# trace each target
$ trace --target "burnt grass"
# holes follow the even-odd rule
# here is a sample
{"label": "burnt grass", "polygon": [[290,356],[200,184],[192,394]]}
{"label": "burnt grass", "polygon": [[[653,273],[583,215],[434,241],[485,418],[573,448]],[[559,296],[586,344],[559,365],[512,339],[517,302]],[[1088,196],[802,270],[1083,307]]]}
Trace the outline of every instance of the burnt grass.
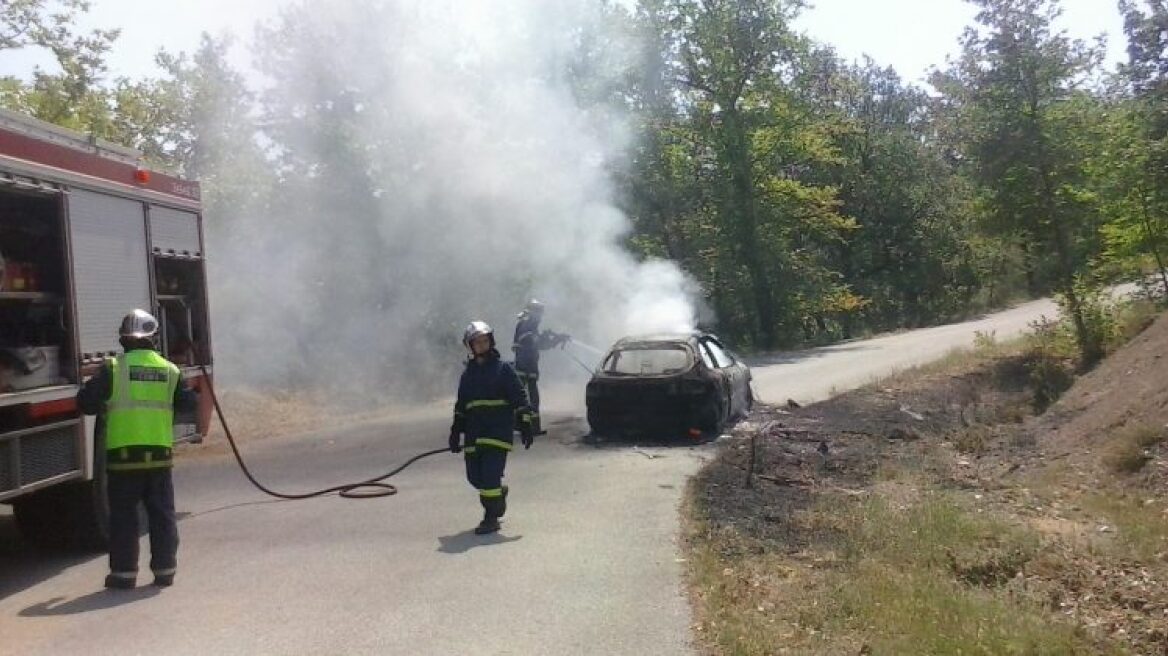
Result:
{"label": "burnt grass", "polygon": [[[788,519],[796,511],[809,509],[822,491],[854,491],[869,487],[884,472],[907,467],[932,473],[946,485],[958,488],[970,486],[959,476],[953,476],[946,460],[937,458],[933,448],[944,443],[978,456],[980,460],[1010,461],[1006,469],[1014,468],[1017,460],[1010,457],[1029,443],[1020,430],[1007,440],[1003,426],[1017,426],[1029,415],[1035,393],[1029,388],[1031,357],[1020,355],[978,364],[974,369],[955,375],[928,373],[872,385],[808,407],[757,406],[751,418],[721,450],[718,457],[696,477],[694,488],[698,507],[711,528],[733,527],[744,535],[790,551],[801,551],[814,537],[798,531]],[[962,444],[971,428],[974,433],[994,427],[995,434],[978,443]],[[753,444],[753,474],[748,482]]]}
{"label": "burnt grass", "polygon": [[[690,512],[696,528],[686,539],[710,547],[726,563],[784,554],[797,563],[809,553],[827,553],[847,539],[837,523],[799,521],[831,499],[876,499],[895,482],[949,493],[971,512],[1036,537],[1040,549],[993,551],[974,544],[942,564],[941,574],[978,589],[1001,589],[1006,598],[1020,591],[1049,614],[1089,632],[1102,654],[1105,642],[1125,653],[1168,655],[1168,493],[1161,482],[1168,478],[1168,437],[1148,447],[1152,457],[1142,477],[1121,476],[1092,464],[1108,441],[1122,438],[1098,431],[1083,436],[1085,446],[1052,441],[1049,416],[1039,414],[1049,404],[1038,358],[1016,348],[957,356],[948,362],[900,375],[807,407],[761,406],[720,445],[717,454],[691,482]],[[1115,358],[1120,373],[1097,372],[1080,380],[1067,396],[1071,402],[1130,373],[1130,351]],[[1167,426],[1139,396],[1124,417]],[[700,614],[718,611],[696,602]],[[1153,346],[1158,351],[1168,349],[1167,340]],[[1081,459],[1063,456],[1072,447]],[[1100,414],[1106,407],[1083,405]],[[1143,552],[1132,550],[1143,539]]]}

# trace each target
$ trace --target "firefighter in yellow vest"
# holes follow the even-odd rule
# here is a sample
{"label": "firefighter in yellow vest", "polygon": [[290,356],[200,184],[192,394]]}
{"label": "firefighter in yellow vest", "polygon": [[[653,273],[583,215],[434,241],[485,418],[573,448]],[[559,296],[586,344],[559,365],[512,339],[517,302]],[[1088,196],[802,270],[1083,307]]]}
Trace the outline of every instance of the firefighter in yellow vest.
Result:
{"label": "firefighter in yellow vest", "polygon": [[99,373],[86,382],[77,395],[78,405],[84,413],[100,415],[97,429],[103,431],[108,485],[110,572],[105,581],[107,588],[130,589],[136,586],[139,544],[138,504],[144,505],[148,519],[151,557],[150,564],[156,586],[171,586],[174,580],[178,542],[172,475],[173,425],[175,411],[195,410],[198,398],[184,384],[180,370],[156,351],[155,340],[159,327],[158,321],[147,312],[135,309],[123,319],[118,335],[125,354],[107,361]]}

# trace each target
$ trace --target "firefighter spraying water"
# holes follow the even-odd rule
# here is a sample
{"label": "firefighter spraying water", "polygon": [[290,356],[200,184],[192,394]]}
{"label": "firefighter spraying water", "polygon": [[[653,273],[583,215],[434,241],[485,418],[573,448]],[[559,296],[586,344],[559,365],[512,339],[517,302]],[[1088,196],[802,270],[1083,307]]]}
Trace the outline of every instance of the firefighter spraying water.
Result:
{"label": "firefighter spraying water", "polygon": [[539,330],[546,306],[538,300],[531,299],[523,311],[518,314],[512,348],[515,354],[515,370],[523,384],[533,410],[535,434],[542,435],[546,433],[542,428],[540,414],[540,396],[538,387],[540,351],[558,347],[562,348],[573,339],[569,335],[548,330]]}

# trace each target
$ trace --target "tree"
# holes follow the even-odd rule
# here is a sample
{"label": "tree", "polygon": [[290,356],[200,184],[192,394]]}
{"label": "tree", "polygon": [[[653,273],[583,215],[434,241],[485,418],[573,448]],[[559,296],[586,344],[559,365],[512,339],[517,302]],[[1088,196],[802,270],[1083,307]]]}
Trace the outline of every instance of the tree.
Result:
{"label": "tree", "polygon": [[13,0],[0,6],[0,51],[28,47],[44,48],[50,51],[61,69],[57,74],[37,69],[30,85],[9,78],[0,88],[0,104],[43,120],[93,134],[105,138],[108,127],[109,111],[106,93],[101,84],[106,69],[105,56],[121,31],[97,29],[85,34],[76,34],[73,25],[77,15],[88,10],[89,4],[83,0],[60,0],[54,3],[43,0]]}
{"label": "tree", "polygon": [[808,46],[788,25],[802,7],[802,2],[703,0],[650,0],[641,4],[640,18],[661,36],[662,60],[679,100],[678,114],[685,117],[697,147],[687,150],[704,159],[702,173],[709,176],[716,201],[705,214],[710,232],[718,237],[716,247],[705,250],[706,281],[717,298],[721,319],[764,348],[796,340],[805,314],[819,310],[825,299],[842,292],[838,275],[823,268],[824,244],[836,240],[853,225],[837,212],[834,190],[805,183],[799,179],[811,162],[833,158],[829,141],[788,85],[802,64]]}
{"label": "tree", "polygon": [[1165,265],[1165,244],[1168,232],[1168,111],[1168,33],[1168,4],[1161,0],[1148,0],[1146,13],[1132,0],[1121,0],[1120,7],[1128,40],[1128,64],[1122,69],[1135,97],[1133,103],[1124,105],[1120,116],[1113,124],[1118,131],[1114,137],[1118,143],[1116,163],[1125,173],[1127,192],[1123,197],[1124,209],[1108,227],[1112,245],[1121,254],[1141,250],[1153,256],[1165,290],[1168,294],[1168,270]]}
{"label": "tree", "polygon": [[839,248],[838,266],[856,293],[867,301],[866,322],[871,329],[887,329],[907,325],[920,325],[958,312],[958,308],[969,305],[978,288],[966,254],[971,245],[965,191],[946,162],[931,133],[928,96],[921,90],[904,84],[892,69],[880,67],[869,59],[859,66],[841,67],[834,73],[835,83],[820,86],[820,93],[829,88],[830,98],[823,100],[824,112],[834,111],[840,115],[840,129],[835,131],[835,140],[841,154],[840,163],[829,170],[830,182],[838,188],[843,212],[857,220],[858,228]]}
{"label": "tree", "polygon": [[974,161],[974,171],[995,231],[1016,234],[1032,259],[1030,266],[1038,268],[1040,254],[1051,253],[1054,258],[1050,268],[1055,288],[1065,296],[1083,361],[1089,365],[1102,357],[1102,343],[1089,330],[1076,282],[1094,253],[1094,210],[1082,167],[1083,143],[1074,137],[1082,116],[1074,99],[1081,81],[1098,61],[1099,53],[1052,30],[1051,24],[1060,12],[1058,0],[971,0],[980,10],[976,18],[982,29],[968,28],[962,39],[963,54],[948,72],[933,77],[940,89],[961,88],[967,103],[963,109],[969,142],[965,151]]}

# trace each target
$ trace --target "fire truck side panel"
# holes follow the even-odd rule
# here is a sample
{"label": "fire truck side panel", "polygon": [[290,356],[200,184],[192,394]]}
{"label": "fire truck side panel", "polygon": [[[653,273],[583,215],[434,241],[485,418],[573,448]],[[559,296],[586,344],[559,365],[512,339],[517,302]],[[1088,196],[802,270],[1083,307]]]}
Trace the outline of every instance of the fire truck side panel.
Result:
{"label": "fire truck side panel", "polygon": [[127,311],[136,307],[149,310],[151,306],[150,282],[143,207],[141,202],[78,189],[72,191],[69,204],[70,229],[81,357],[86,362],[98,361],[119,351],[117,327]]}
{"label": "fire truck side panel", "polygon": [[191,212],[182,211],[156,205],[150,205],[150,230],[152,250],[156,253],[174,255],[182,257],[202,257],[202,252],[197,215]]}

